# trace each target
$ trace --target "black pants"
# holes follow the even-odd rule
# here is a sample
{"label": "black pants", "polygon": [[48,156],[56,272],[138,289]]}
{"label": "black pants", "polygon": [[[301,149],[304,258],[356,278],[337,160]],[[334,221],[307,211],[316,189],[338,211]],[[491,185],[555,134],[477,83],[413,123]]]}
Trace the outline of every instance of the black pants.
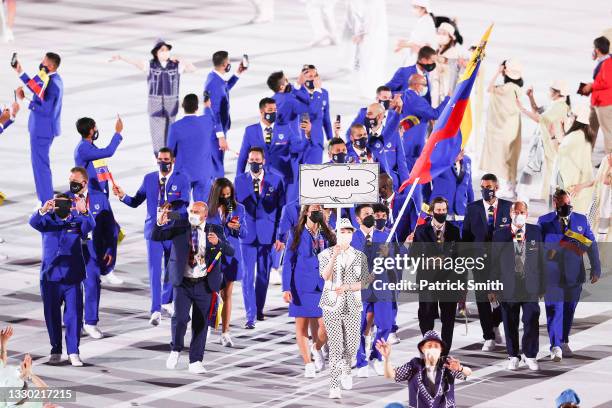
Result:
{"label": "black pants", "polygon": [[442,323],[442,327],[441,336],[447,347],[446,353],[449,353],[451,349],[452,343],[457,302],[419,301],[418,317],[420,329],[423,335],[428,331],[434,329],[435,318],[439,316]]}
{"label": "black pants", "polygon": [[[494,340],[495,338],[494,328],[498,327],[502,320],[501,307],[498,307],[492,310],[491,304],[488,300],[484,301],[481,300],[482,296],[478,296],[477,292],[477,307],[484,340]],[[485,299],[487,294],[484,294]]]}
{"label": "black pants", "polygon": [[519,332],[520,314],[522,309],[523,334],[521,344],[521,348],[526,357],[534,359],[537,355],[539,347],[539,322],[540,308],[538,302],[502,302],[500,308],[502,311],[506,341],[506,345],[509,356],[518,357],[520,352],[519,347]]}

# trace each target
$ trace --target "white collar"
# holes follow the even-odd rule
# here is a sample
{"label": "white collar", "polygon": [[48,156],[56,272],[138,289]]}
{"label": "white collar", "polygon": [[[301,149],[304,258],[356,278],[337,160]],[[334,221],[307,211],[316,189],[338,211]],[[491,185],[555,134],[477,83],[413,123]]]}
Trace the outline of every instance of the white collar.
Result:
{"label": "white collar", "polygon": [[257,175],[256,175],[252,172],[249,170],[252,180],[253,179],[257,178],[261,182],[262,179],[263,181],[264,173],[264,169],[262,168],[260,173]]}
{"label": "white collar", "polygon": [[[376,133],[378,136],[382,136],[383,131],[385,127],[387,118],[387,111],[385,111],[385,113],[382,120],[381,119],[380,125],[377,130]],[[374,134],[373,132],[372,134]]]}
{"label": "white collar", "polygon": [[193,112],[195,113],[184,113],[184,116],[183,117],[193,116],[197,116],[197,112]]}
{"label": "white collar", "polygon": [[173,165],[171,170],[166,176],[162,175],[161,171],[158,170],[158,180],[161,182],[162,177],[164,177],[166,178],[166,182],[168,182],[169,179],[173,173],[174,167],[174,165]]}
{"label": "white collar", "polygon": [[499,202],[499,198],[496,198],[495,202],[493,204],[489,204],[488,202],[483,199],[482,200],[483,203],[485,207],[485,211],[486,209],[488,212],[488,208],[492,205],[495,208],[497,208]]}
{"label": "white collar", "polygon": [[271,125],[267,125],[262,121],[260,119],[260,125],[262,129],[262,133],[263,131],[265,134],[265,129],[269,127],[270,128],[274,129],[274,123],[270,124]]}
{"label": "white collar", "polygon": [[363,233],[364,237],[368,235],[368,233],[371,237],[373,235],[375,228],[375,226],[372,227],[370,232],[365,231],[366,227],[362,224],[361,223],[359,230]]}
{"label": "white collar", "polygon": [[[519,229],[519,227],[512,223],[511,225],[511,229],[514,235],[518,229]],[[520,228],[525,234],[526,229],[526,225],[524,225]]]}

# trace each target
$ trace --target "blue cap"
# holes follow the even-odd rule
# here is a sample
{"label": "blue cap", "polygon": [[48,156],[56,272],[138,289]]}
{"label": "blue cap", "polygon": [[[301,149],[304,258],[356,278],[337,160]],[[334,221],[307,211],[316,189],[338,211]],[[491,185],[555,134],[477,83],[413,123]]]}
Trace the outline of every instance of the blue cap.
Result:
{"label": "blue cap", "polygon": [[392,402],[394,403],[390,403],[386,405],[385,404],[385,408],[405,408],[403,404],[396,402]]}
{"label": "blue cap", "polygon": [[569,403],[576,404],[576,405],[580,403],[580,399],[576,393],[573,389],[566,389],[557,397],[556,402],[556,407],[559,408],[561,405]]}

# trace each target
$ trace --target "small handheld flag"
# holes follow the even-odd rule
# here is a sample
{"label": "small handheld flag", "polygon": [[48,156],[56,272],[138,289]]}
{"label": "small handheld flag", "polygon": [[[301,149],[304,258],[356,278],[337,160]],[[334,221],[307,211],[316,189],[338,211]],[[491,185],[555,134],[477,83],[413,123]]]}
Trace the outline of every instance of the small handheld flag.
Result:
{"label": "small handheld flag", "polygon": [[38,73],[26,83],[27,87],[40,98],[44,100],[44,94],[47,86],[49,82],[49,78],[48,71],[46,67],[42,67]]}
{"label": "small handheld flag", "polygon": [[413,115],[409,115],[400,120],[400,124],[405,132],[412,128],[420,124],[420,122],[419,118]]}
{"label": "small handheld flag", "polygon": [[215,257],[207,269],[207,273],[210,273],[215,266],[217,262],[220,258],[222,254],[222,253],[220,250],[216,255]]}
{"label": "small handheld flag", "polygon": [[98,181],[102,182],[110,180],[115,185],[114,180],[110,171],[106,163],[106,159],[99,159],[92,162],[94,169],[95,169]]}

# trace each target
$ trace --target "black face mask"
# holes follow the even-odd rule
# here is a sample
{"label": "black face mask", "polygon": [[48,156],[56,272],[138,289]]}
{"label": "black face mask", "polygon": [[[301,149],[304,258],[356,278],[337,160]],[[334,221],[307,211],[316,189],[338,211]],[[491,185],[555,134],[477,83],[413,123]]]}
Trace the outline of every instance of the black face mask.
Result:
{"label": "black face mask", "polygon": [[251,172],[255,174],[258,174],[261,170],[263,166],[263,164],[261,163],[255,162],[251,162],[249,163]]}
{"label": "black face mask", "polygon": [[80,192],[83,189],[83,185],[80,183],[75,181],[71,181],[70,184],[70,189],[71,193],[76,194]]}
{"label": "black face mask", "polygon": [[47,73],[49,73],[49,71],[48,67],[44,66],[41,62],[39,65],[39,70],[43,70]]}
{"label": "black face mask", "polygon": [[386,225],[387,220],[383,218],[380,218],[375,220],[375,226],[377,230],[383,230]]}
{"label": "black face mask", "polygon": [[491,201],[495,196],[495,190],[483,188],[482,187],[481,192],[482,196],[485,201]]}
{"label": "black face mask", "polygon": [[272,123],[274,123],[276,119],[276,112],[269,112],[271,113],[266,113],[264,114],[264,118],[267,122]]}
{"label": "black face mask", "polygon": [[99,134],[98,130],[95,130],[92,136],[92,141],[94,141],[98,139],[99,135]]}
{"label": "black face mask", "polygon": [[316,89],[315,88],[314,80],[308,80],[306,81],[305,82],[305,87],[310,90]]}
{"label": "black face mask", "polygon": [[362,221],[362,223],[366,228],[370,228],[374,226],[375,224],[375,219],[373,215],[368,215],[370,216],[366,216]]}
{"label": "black face mask", "polygon": [[224,205],[222,206],[228,207],[230,203],[231,202],[229,197],[219,197],[219,205]]}
{"label": "black face mask", "polygon": [[364,124],[369,133],[370,129],[375,128],[378,124],[378,120],[375,116],[375,118],[370,118],[366,117],[365,119],[364,117]]}
{"label": "black face mask", "polygon": [[426,72],[430,72],[434,70],[436,67],[436,63],[425,64],[419,63],[419,64]]}
{"label": "black face mask", "polygon": [[345,163],[346,161],[347,153],[341,152],[333,155],[332,156],[332,161],[335,163]]}
{"label": "black face mask", "polygon": [[355,146],[360,149],[365,149],[367,144],[367,138],[365,137],[361,137],[363,138],[355,139],[354,142]]}
{"label": "black face mask", "polygon": [[558,207],[556,211],[559,217],[568,217],[571,213],[573,208],[572,206],[568,204],[565,204],[559,207]]}
{"label": "black face mask", "polygon": [[285,93],[290,93],[292,90],[292,85],[288,83],[285,87],[284,92]]}
{"label": "black face mask", "polygon": [[68,217],[70,213],[71,209],[71,201],[66,199],[58,199],[56,202],[56,206],[59,207],[54,210],[54,214],[58,217],[62,219],[64,219]]}
{"label": "black face mask", "polygon": [[435,213],[434,212],[433,217],[438,223],[443,223],[445,222],[447,217],[447,213],[441,213],[443,214]]}
{"label": "black face mask", "polygon": [[168,162],[159,161],[158,163],[160,170],[163,173],[169,173],[172,167],[172,163]]}
{"label": "black face mask", "polygon": [[378,102],[386,109],[384,110],[388,110],[390,106],[391,100],[382,100]]}
{"label": "black face mask", "polygon": [[322,223],[324,219],[323,218],[323,213],[320,211],[312,211],[309,217],[310,220],[314,223]]}
{"label": "black face mask", "polygon": [[224,70],[225,70],[226,73],[229,73],[231,69],[231,65],[232,64],[228,63]]}

